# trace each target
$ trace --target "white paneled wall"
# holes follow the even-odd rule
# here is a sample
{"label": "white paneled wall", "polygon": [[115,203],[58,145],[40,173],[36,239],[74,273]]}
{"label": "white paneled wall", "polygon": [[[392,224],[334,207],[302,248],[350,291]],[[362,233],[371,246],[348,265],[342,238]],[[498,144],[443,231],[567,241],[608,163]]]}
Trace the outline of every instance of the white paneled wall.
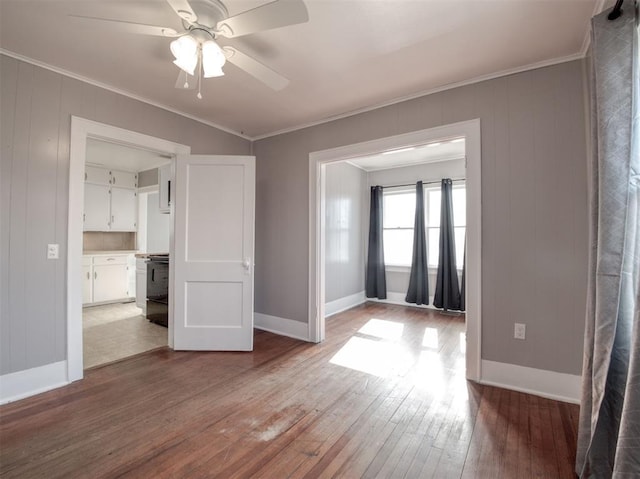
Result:
{"label": "white paneled wall", "polygon": [[364,255],[363,242],[365,237],[362,218],[368,211],[368,207],[363,200],[363,192],[366,188],[366,173],[361,169],[344,162],[326,165],[325,214],[325,275],[326,279],[325,294],[325,301],[329,303],[361,292],[364,288]]}

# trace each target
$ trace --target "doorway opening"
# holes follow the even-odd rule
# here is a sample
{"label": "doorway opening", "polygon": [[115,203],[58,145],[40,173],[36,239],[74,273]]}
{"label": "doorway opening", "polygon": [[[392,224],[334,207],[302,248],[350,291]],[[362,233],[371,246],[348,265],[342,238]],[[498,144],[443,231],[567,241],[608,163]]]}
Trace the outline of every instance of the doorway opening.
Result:
{"label": "doorway opening", "polygon": [[83,248],[82,264],[83,270],[83,367],[86,369],[115,361],[168,344],[167,320],[168,316],[168,283],[163,283],[163,301],[151,301],[152,311],[148,311],[147,268],[150,254],[169,257],[171,212],[169,205],[160,201],[160,187],[172,166],[173,159],[170,155],[88,137],[85,161],[85,184],[82,240]]}
{"label": "doorway opening", "polygon": [[[118,249],[132,247],[137,251],[141,238],[137,238],[139,206],[136,199],[136,209],[132,214],[133,220],[125,214],[119,216],[118,220],[110,213],[111,203],[102,207],[109,210],[108,223],[115,224],[92,229],[104,229],[109,231],[89,231],[95,235],[86,238],[85,194],[88,190],[90,196],[100,188],[85,188],[87,184],[100,185],[100,179],[87,183],[85,176],[88,150],[91,154],[94,145],[109,145],[107,151],[118,150],[115,159],[92,161],[89,157],[89,163],[116,162],[109,165],[92,164],[93,172],[108,178],[105,189],[124,186],[122,190],[138,188],[125,183],[131,178],[131,162],[139,161],[130,158],[128,163],[118,165],[118,161],[126,161],[127,155],[126,151],[135,150],[141,155],[145,154],[164,164],[180,154],[190,154],[190,147],[165,140],[72,116],[70,153],[69,202],[69,216],[67,254],[67,331],[68,381],[82,379],[84,370],[83,307],[88,298],[92,303],[108,303],[111,308],[118,304],[125,310],[136,307],[134,303],[120,303],[115,300],[121,299],[130,301],[136,297],[132,293],[135,288],[136,276],[127,276],[127,289],[117,292],[101,289],[99,295],[95,295],[95,283],[89,297],[86,286],[87,273],[83,250],[85,245],[111,249],[114,241],[120,242]],[[120,277],[129,268],[135,268],[128,256],[106,254],[97,259],[91,258],[89,279],[96,279],[96,268],[117,263],[125,257],[125,265],[97,271],[102,278],[110,275]],[[172,308],[168,308],[168,330],[165,337],[169,346],[173,346],[172,329]],[[173,213],[169,222],[168,254],[170,258],[173,251]],[[118,191],[116,195],[120,200],[132,191]],[[128,173],[118,176],[114,179],[113,171]],[[174,285],[169,282],[169,296]],[[114,237],[106,233],[118,233]],[[151,188],[142,193],[151,193]]]}
{"label": "doorway opening", "polygon": [[[455,139],[464,139],[466,165],[456,165],[462,168],[466,189],[466,348],[466,377],[477,381],[480,377],[480,310],[481,272],[480,245],[481,241],[480,150],[480,123],[478,119],[459,123],[317,152],[310,153],[310,192],[309,319],[309,336],[312,341],[319,342],[324,340],[327,290],[326,286],[327,232],[326,228],[327,200],[327,166],[346,161],[357,162],[357,158],[372,158],[383,152],[399,152],[405,149],[416,149],[424,145],[450,142]],[[364,208],[367,212],[365,216],[368,220],[368,199],[363,198]],[[362,230],[368,232],[368,221],[364,220]],[[455,174],[442,173],[448,178]]]}

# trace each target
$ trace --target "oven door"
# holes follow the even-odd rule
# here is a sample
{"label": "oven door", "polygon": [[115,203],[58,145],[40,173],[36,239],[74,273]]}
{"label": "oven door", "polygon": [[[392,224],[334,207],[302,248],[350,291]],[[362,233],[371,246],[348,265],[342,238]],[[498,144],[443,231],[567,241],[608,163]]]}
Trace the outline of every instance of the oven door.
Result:
{"label": "oven door", "polygon": [[147,299],[168,304],[169,269],[169,263],[150,261],[147,264]]}

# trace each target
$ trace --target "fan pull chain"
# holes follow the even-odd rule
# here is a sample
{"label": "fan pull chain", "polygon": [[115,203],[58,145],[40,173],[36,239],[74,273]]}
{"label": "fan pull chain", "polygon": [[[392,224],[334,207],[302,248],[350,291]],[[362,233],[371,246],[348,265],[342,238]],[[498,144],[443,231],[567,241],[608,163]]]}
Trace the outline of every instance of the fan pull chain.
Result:
{"label": "fan pull chain", "polygon": [[201,48],[200,46],[199,57],[198,74],[198,90],[197,97],[198,99],[202,99],[201,89],[202,77],[202,55]]}

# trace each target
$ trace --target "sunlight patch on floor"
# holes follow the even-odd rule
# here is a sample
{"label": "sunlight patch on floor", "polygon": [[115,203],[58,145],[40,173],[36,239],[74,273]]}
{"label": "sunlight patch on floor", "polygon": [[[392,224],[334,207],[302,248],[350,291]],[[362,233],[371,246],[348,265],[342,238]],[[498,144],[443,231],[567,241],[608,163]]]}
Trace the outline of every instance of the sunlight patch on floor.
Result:
{"label": "sunlight patch on floor", "polygon": [[330,361],[330,363],[376,376],[386,378],[401,371],[402,367],[404,353],[400,345],[378,340],[369,339],[358,337],[352,337],[347,342]]}
{"label": "sunlight patch on floor", "polygon": [[[330,360],[331,364],[351,369],[382,378],[404,378],[418,389],[442,397],[451,393],[451,388],[455,388],[455,407],[467,405],[468,394],[465,376],[465,359],[466,337],[464,332],[454,336],[452,341],[447,342],[440,338],[441,330],[436,326],[425,327],[421,339],[408,337],[405,325],[401,322],[372,318],[359,329]],[[409,335],[421,334],[417,331]],[[455,365],[452,369],[451,358]]]}
{"label": "sunlight patch on floor", "polygon": [[439,345],[438,336],[438,330],[435,328],[428,327],[425,329],[425,333],[423,337],[422,346],[425,348],[438,349]]}
{"label": "sunlight patch on floor", "polygon": [[372,317],[364,326],[358,330],[359,333],[376,337],[381,339],[392,340],[392,341],[401,339],[404,329],[404,325],[401,323],[373,318]]}

